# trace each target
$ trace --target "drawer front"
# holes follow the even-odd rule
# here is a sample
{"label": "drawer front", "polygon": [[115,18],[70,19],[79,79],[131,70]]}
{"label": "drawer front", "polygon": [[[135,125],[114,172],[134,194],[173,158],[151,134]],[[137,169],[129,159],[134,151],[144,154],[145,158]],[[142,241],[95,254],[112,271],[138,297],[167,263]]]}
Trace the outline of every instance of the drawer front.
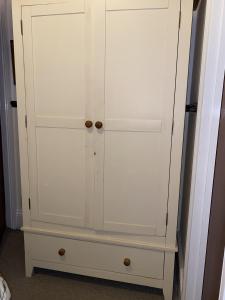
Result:
{"label": "drawer front", "polygon": [[112,245],[83,241],[48,236],[32,234],[29,237],[29,250],[32,259],[56,263],[60,263],[79,267],[95,269],[108,271],[127,274],[147,277],[157,279],[163,279],[164,252],[141,249]]}

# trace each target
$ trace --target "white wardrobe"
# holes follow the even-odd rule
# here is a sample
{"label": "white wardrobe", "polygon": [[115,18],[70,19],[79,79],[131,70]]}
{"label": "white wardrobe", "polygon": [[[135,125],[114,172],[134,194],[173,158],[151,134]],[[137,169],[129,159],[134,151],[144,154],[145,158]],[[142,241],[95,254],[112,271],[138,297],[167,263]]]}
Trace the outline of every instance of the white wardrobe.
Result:
{"label": "white wardrobe", "polygon": [[13,0],[13,11],[17,88],[23,209],[23,228],[25,240],[26,270],[27,276],[32,274],[33,266],[162,288],[166,300],[172,300],[174,257],[177,250],[176,231],[182,147],[192,10],[192,1],[187,0]]}

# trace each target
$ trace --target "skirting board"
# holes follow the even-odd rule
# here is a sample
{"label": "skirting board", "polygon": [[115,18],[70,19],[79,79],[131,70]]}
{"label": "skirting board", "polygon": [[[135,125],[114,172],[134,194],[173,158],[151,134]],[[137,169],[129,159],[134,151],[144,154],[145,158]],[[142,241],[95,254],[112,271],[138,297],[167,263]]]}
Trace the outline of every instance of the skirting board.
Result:
{"label": "skirting board", "polygon": [[20,229],[22,226],[22,224],[23,220],[22,222],[23,216],[23,214],[21,209],[17,209],[16,214],[16,228]]}
{"label": "skirting board", "polygon": [[225,300],[225,251],[224,253],[224,258],[223,269],[222,274],[221,285],[220,292],[220,296],[219,300]]}
{"label": "skirting board", "polygon": [[178,233],[178,260],[179,276],[179,294],[181,295],[182,293],[184,281],[184,256],[183,251],[182,244],[179,232]]}

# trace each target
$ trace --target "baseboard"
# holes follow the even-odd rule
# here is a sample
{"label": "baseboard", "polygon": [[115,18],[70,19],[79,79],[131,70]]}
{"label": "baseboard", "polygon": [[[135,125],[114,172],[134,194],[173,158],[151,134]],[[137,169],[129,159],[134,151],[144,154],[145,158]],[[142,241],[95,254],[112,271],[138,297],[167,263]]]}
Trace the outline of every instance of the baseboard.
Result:
{"label": "baseboard", "polygon": [[16,214],[16,226],[17,228],[15,229],[20,229],[22,226],[22,214],[23,216],[22,211],[21,209],[17,209]]}
{"label": "baseboard", "polygon": [[180,235],[178,232],[178,239],[177,237],[178,245],[178,259],[179,275],[179,294],[182,295],[183,284],[184,280],[184,255]]}

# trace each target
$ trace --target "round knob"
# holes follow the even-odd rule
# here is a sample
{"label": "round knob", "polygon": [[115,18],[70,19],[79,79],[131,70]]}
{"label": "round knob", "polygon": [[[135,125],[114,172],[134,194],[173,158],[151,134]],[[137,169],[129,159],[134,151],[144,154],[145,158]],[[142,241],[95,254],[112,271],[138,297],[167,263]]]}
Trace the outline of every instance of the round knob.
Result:
{"label": "round knob", "polygon": [[99,121],[98,120],[95,124],[95,126],[97,129],[101,129],[103,127],[103,123]]}
{"label": "round knob", "polygon": [[85,122],[85,126],[88,128],[91,128],[93,126],[93,122],[89,120]]}
{"label": "round knob", "polygon": [[61,250],[60,248],[58,252],[59,256],[64,256],[66,251],[64,250],[66,249],[61,248]]}
{"label": "round knob", "polygon": [[125,258],[124,260],[124,264],[126,267],[130,266],[131,262],[131,261],[129,258]]}

